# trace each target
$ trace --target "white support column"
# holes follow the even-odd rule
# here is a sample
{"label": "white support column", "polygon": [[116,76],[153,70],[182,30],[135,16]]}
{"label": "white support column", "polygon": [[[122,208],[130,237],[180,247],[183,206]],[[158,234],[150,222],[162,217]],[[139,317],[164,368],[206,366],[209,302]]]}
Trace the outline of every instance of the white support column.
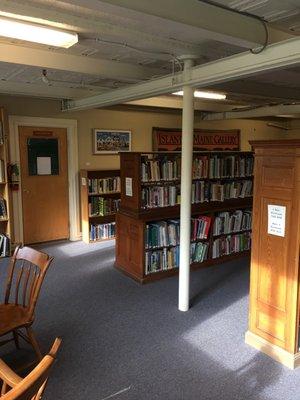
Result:
{"label": "white support column", "polygon": [[[193,142],[194,120],[194,89],[189,86],[183,86],[183,100],[182,123],[182,146],[181,169],[181,194],[180,217],[180,252],[179,275],[179,292],[178,307],[180,311],[188,311],[189,307],[190,266],[190,241],[191,219],[191,196],[192,174]],[[184,72],[188,73],[189,69],[193,66],[193,59],[186,59],[184,62]]]}

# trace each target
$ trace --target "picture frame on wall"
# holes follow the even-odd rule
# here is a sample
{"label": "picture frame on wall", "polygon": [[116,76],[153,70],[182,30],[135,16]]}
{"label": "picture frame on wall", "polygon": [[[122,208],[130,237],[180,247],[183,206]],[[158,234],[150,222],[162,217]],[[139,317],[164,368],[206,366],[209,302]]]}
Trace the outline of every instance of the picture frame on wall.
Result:
{"label": "picture frame on wall", "polygon": [[127,130],[108,130],[98,129],[94,128],[93,131],[93,153],[96,155],[111,154],[115,154],[122,151],[122,152],[131,151],[131,131]]}

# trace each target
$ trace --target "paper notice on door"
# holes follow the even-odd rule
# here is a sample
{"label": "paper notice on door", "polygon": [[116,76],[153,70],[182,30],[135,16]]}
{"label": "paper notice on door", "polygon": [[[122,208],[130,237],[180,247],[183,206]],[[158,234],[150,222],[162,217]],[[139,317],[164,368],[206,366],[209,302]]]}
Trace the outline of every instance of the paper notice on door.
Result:
{"label": "paper notice on door", "polygon": [[51,175],[51,157],[37,157],[37,175]]}
{"label": "paper notice on door", "polygon": [[286,207],[284,206],[272,205],[268,205],[268,234],[283,237],[285,236],[285,231],[286,211]]}
{"label": "paper notice on door", "polygon": [[132,183],[132,178],[126,177],[125,180],[125,192],[126,196],[130,196],[131,197],[133,196]]}

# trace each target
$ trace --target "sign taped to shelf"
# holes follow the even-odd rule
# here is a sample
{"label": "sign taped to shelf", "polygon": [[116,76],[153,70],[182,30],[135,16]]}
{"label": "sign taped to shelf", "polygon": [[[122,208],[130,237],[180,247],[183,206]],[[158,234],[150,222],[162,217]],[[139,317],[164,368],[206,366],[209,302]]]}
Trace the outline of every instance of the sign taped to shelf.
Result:
{"label": "sign taped to shelf", "polygon": [[[194,139],[193,150],[196,151],[240,151],[240,130],[212,130],[194,129]],[[152,131],[153,145],[153,151],[181,151],[182,135],[181,129],[158,128],[154,127]]]}
{"label": "sign taped to shelf", "polygon": [[133,196],[132,183],[132,178],[128,177],[126,177],[125,180],[125,192],[126,196],[130,196],[131,197]]}
{"label": "sign taped to shelf", "polygon": [[273,205],[268,205],[268,234],[283,237],[285,236],[285,230],[286,212],[286,208],[285,206]]}

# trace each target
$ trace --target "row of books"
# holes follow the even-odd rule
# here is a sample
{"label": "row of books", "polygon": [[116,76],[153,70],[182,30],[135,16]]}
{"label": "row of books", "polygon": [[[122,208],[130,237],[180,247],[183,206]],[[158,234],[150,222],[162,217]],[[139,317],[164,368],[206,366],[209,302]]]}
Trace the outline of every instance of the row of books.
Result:
{"label": "row of books", "polygon": [[[253,175],[253,156],[233,155],[216,155],[212,156],[206,155],[202,156],[197,156],[193,159],[192,170],[192,175],[193,179],[214,178],[218,179],[223,178],[248,177]],[[141,166],[141,174],[142,182],[172,181],[180,179],[181,165],[181,157],[176,157],[170,159],[165,156],[160,158],[150,159],[146,156],[144,156]]]}
{"label": "row of books", "polygon": [[5,164],[3,159],[1,159],[0,162],[0,181],[1,183],[5,182]]}
{"label": "row of books", "polygon": [[225,178],[244,177],[248,177],[253,175],[254,160],[252,156],[231,155],[224,157],[220,157],[219,155],[215,155],[209,159],[209,179],[218,178]]}
{"label": "row of books", "polygon": [[0,234],[0,257],[6,257],[10,256],[10,239],[7,235],[3,234]]}
{"label": "row of books", "polygon": [[118,211],[120,203],[120,199],[106,198],[99,196],[101,197],[95,196],[97,197],[91,197],[89,201],[89,216],[101,216],[110,215],[115,213]]}
{"label": "row of books", "polygon": [[[197,181],[192,184],[192,203],[200,203],[214,201],[223,201],[229,199],[251,197],[253,190],[253,184],[252,180],[242,180],[240,181],[235,181],[223,183],[217,182]],[[156,185],[142,188],[142,208],[153,208],[173,206],[180,203],[180,185],[162,185],[160,186]]]}
{"label": "row of books", "polygon": [[90,227],[90,240],[92,241],[96,241],[106,239],[111,239],[115,237],[115,222],[110,222],[112,223],[100,224],[91,224]]}
{"label": "row of books", "polygon": [[[146,224],[145,237],[145,245],[146,249],[149,249],[161,247],[176,246],[179,244],[180,236],[180,219],[173,219],[171,220],[154,222]],[[195,241],[201,239],[207,239],[208,237],[212,218],[206,215],[197,217],[191,219],[191,241]]]}
{"label": "row of books", "polygon": [[245,180],[241,181],[235,181],[227,183],[221,184],[223,183],[210,183],[210,201],[219,201],[223,202],[225,200],[238,198],[242,198],[251,197],[253,194],[253,184],[252,180]]}
{"label": "row of books", "polygon": [[[179,246],[168,248],[164,248],[160,250],[148,251],[145,254],[145,274],[147,275],[156,272],[168,270],[180,267],[179,266],[179,261],[180,251]],[[203,262],[207,259],[208,255],[209,244],[206,242],[199,242],[197,243],[192,243],[191,248],[191,253],[190,262],[192,263],[196,262],[199,263]]]}
{"label": "row of books", "polygon": [[239,234],[235,235],[230,235],[221,237],[214,240],[212,248],[212,257],[213,259],[221,257],[227,255],[244,251],[249,250],[251,245],[251,233],[249,232]]}
{"label": "row of books", "polygon": [[107,178],[89,178],[88,181],[88,185],[89,193],[92,194],[99,194],[115,192],[120,192],[121,188],[120,177],[109,177]]}
{"label": "row of books", "polygon": [[233,212],[222,212],[218,213],[214,220],[213,231],[213,235],[215,236],[223,234],[227,234],[251,229],[252,221],[252,210],[247,210],[243,211],[241,210],[237,210]]}
{"label": "row of books", "polygon": [[164,180],[166,181],[180,179],[181,163],[181,157],[176,157],[172,159],[165,157],[158,159],[149,160],[146,155],[143,159],[141,166],[141,172],[142,182],[147,182]]}
{"label": "row of books", "polygon": [[4,198],[0,198],[0,219],[6,219],[7,217],[7,213],[6,200]]}

